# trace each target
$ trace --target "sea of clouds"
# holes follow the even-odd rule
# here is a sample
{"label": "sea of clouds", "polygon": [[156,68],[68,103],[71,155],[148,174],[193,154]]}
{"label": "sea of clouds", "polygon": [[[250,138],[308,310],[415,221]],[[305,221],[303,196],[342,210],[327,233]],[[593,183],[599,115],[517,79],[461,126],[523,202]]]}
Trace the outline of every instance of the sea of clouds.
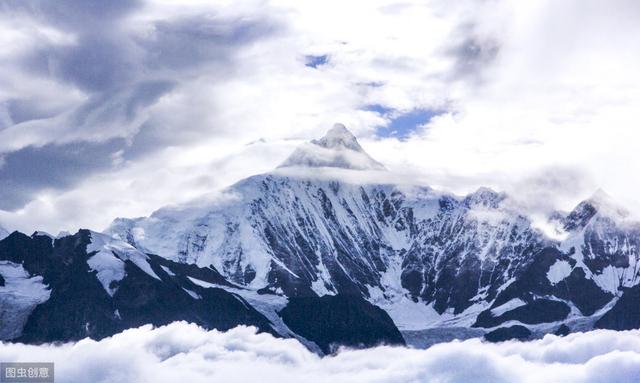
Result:
{"label": "sea of clouds", "polygon": [[527,342],[486,343],[478,339],[438,344],[426,350],[384,346],[363,350],[342,350],[335,355],[322,357],[312,353],[295,340],[275,338],[268,334],[257,334],[254,328],[241,326],[226,332],[207,331],[193,324],[178,322],[157,329],[146,325],[99,341],[87,340],[60,345],[44,345],[0,344],[0,360],[4,362],[21,361],[54,361],[56,382],[191,382],[307,382],[439,382],[636,382],[640,381],[640,330],[619,332],[604,330],[573,334],[563,337],[548,335],[544,339]]}

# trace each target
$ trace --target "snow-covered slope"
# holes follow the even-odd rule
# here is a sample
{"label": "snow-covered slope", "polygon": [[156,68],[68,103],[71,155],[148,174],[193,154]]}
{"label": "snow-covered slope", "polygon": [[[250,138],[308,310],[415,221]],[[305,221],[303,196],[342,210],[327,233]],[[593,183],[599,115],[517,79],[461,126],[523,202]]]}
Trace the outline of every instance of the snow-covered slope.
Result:
{"label": "snow-covered slope", "polygon": [[110,237],[100,233],[90,232],[91,239],[86,249],[89,256],[87,263],[91,271],[95,271],[97,277],[107,293],[112,297],[117,290],[118,283],[125,277],[125,262],[129,260],[148,275],[158,280],[161,280],[152,269],[148,261],[148,256],[126,242],[118,241]]}
{"label": "snow-covered slope", "polygon": [[[318,296],[339,294],[363,297],[386,310],[400,328],[415,330],[443,326],[477,326],[490,328],[506,323],[523,323],[534,327],[541,323],[557,324],[582,318],[593,323],[601,310],[614,304],[622,289],[638,282],[638,243],[640,236],[636,225],[626,223],[620,209],[614,207],[599,193],[567,215],[557,213],[553,218],[566,239],[560,241],[550,238],[532,226],[531,220],[510,203],[506,195],[483,188],[462,198],[425,187],[347,181],[358,177],[341,177],[346,173],[385,169],[367,155],[350,132],[338,123],[324,137],[298,148],[278,171],[250,177],[228,188],[222,197],[214,201],[201,200],[182,206],[160,209],[147,218],[115,220],[106,233],[139,249],[177,262],[216,267],[229,280],[239,285],[292,297]],[[340,170],[335,177],[315,177],[317,167]],[[284,172],[291,167],[307,171]],[[531,311],[544,314],[530,316]]]}
{"label": "snow-covered slope", "polygon": [[[587,276],[591,279],[604,291],[614,296],[620,296],[624,289],[640,283],[640,224],[626,219],[629,215],[624,209],[616,205],[603,192],[599,191],[591,198],[579,204],[564,220],[564,226],[569,235],[560,245],[560,249],[573,254],[572,258],[577,262],[572,269],[579,268],[585,270]],[[565,273],[569,272],[568,268]]]}
{"label": "snow-covered slope", "polygon": [[10,339],[15,338],[21,335],[23,326],[26,322],[28,317],[36,306],[48,300],[50,295],[50,291],[44,283],[42,276],[32,276],[25,270],[21,264],[8,261],[0,261],[0,276],[1,280],[0,287],[0,339]]}

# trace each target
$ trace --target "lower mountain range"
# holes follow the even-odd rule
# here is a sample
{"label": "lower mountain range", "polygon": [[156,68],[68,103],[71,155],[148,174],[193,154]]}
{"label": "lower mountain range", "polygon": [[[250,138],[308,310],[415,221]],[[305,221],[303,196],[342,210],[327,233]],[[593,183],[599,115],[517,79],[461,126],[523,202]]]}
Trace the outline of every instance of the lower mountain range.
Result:
{"label": "lower mountain range", "polygon": [[374,182],[355,182],[354,174],[385,174],[384,167],[367,155],[347,129],[338,124],[322,138],[301,146],[278,170],[239,181],[215,199],[204,198],[185,205],[162,208],[146,218],[118,218],[102,233],[86,230],[56,237],[39,232],[29,236],[15,231],[0,241],[0,339],[29,343],[68,341],[89,337],[98,339],[147,323],[160,325],[182,320],[221,330],[247,324],[280,337],[293,337],[318,353],[330,353],[338,346],[366,347],[382,343],[424,346],[447,339],[480,336],[492,341],[536,338],[548,333],[564,334],[598,328],[622,330],[640,327],[639,226],[601,192],[577,205],[571,212],[549,214],[543,231],[509,196],[484,188],[462,197],[425,187]]}

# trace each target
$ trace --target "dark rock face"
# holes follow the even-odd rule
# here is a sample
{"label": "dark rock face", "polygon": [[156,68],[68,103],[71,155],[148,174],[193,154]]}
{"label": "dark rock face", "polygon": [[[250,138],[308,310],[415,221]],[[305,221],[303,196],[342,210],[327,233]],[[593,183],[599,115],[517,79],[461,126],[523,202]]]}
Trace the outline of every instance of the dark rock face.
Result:
{"label": "dark rock face", "polygon": [[555,286],[553,290],[555,296],[562,299],[573,302],[577,308],[581,311],[581,313],[588,316],[593,314],[599,309],[605,306],[613,298],[612,294],[604,291],[591,279],[587,279],[585,272],[582,268],[575,268],[567,278]]}
{"label": "dark rock face", "polygon": [[450,308],[458,315],[473,304],[473,298],[482,291],[486,292],[485,300],[489,301],[495,298],[498,288],[528,265],[532,256],[543,247],[544,241],[536,232],[529,227],[524,217],[516,217],[515,221],[506,219],[490,223],[477,218],[475,210],[496,209],[505,196],[486,189],[482,189],[461,201],[445,197],[440,200],[440,212],[432,219],[414,224],[416,228],[416,240],[404,255],[401,284],[417,299],[421,299],[428,303],[433,302],[435,310],[441,313]]}
{"label": "dark rock face", "polygon": [[397,345],[404,345],[404,339],[386,312],[358,296],[349,296],[341,295],[333,296],[327,295],[322,297],[307,297],[291,298],[288,304],[280,313],[287,326],[300,335],[315,342],[326,353],[334,352],[337,345],[345,345],[351,347],[369,347],[382,344]]}
{"label": "dark rock face", "polygon": [[[517,320],[525,324],[535,324],[561,321],[567,318],[570,308],[566,302],[571,302],[585,315],[592,315],[597,310],[605,306],[614,297],[611,293],[604,291],[591,279],[586,278],[585,270],[576,266],[576,261],[568,255],[553,247],[546,247],[535,254],[531,263],[524,267],[516,280],[499,293],[490,307],[479,315],[474,326],[479,327],[493,327],[510,320]],[[566,278],[555,284],[551,283],[547,275],[551,267],[558,261],[567,263],[569,267],[574,267]],[[490,311],[508,302],[513,299],[520,299],[528,303],[497,317],[493,316]],[[554,297],[558,300],[541,299],[536,298],[541,296]]]}
{"label": "dark rock face", "polygon": [[487,341],[492,342],[501,342],[509,340],[527,340],[531,335],[531,331],[525,327],[518,325],[506,327],[499,328],[484,335],[484,337]]}
{"label": "dark rock face", "polygon": [[598,328],[618,330],[628,330],[640,328],[640,285],[635,286],[625,290],[623,294],[613,307],[613,308],[606,313],[595,323],[595,327]]}
{"label": "dark rock face", "polygon": [[564,221],[564,226],[566,230],[571,231],[578,229],[584,228],[589,222],[597,213],[597,209],[592,202],[587,201],[583,201],[568,215]]}
{"label": "dark rock face", "polygon": [[565,336],[571,333],[571,330],[567,325],[563,324],[559,326],[554,333],[556,335],[561,336]]}

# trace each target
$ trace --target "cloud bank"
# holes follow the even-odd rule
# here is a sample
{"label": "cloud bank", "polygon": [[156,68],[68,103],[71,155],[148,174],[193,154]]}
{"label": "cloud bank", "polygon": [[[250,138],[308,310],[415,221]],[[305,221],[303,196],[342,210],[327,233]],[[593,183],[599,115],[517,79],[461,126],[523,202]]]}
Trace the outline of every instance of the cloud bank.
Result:
{"label": "cloud bank", "polygon": [[619,332],[602,330],[572,334],[563,338],[548,334],[544,339],[528,342],[484,343],[477,339],[439,344],[425,350],[385,346],[364,350],[341,350],[338,354],[322,358],[310,352],[295,340],[276,339],[267,334],[256,334],[254,328],[238,327],[227,332],[206,331],[194,325],[178,322],[155,329],[149,326],[129,330],[98,342],[86,339],[73,344],[30,346],[15,344],[0,344],[0,361],[52,361],[56,363],[56,382],[164,382],[187,381],[196,383],[217,381],[232,382],[250,382],[255,381],[280,383],[305,381],[322,382],[439,382],[564,382],[637,382],[640,377],[640,330]]}

